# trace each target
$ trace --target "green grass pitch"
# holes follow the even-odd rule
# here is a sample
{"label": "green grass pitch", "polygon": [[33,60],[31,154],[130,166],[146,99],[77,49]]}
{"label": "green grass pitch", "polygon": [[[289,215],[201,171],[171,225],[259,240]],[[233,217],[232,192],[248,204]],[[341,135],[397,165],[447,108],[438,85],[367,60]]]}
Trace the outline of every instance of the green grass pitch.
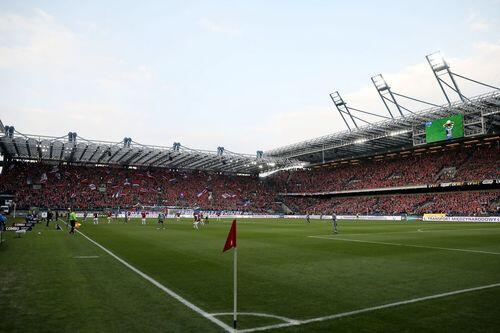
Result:
{"label": "green grass pitch", "polygon": [[[331,223],[324,221],[313,221],[309,224],[302,220],[242,220],[238,220],[238,311],[279,316],[299,321],[322,317],[450,292],[500,283],[500,228],[499,224],[339,221],[339,235],[331,235]],[[121,263],[81,235],[71,236],[66,231],[56,231],[39,223],[34,230],[19,238],[7,231],[0,247],[0,332],[224,332],[222,328],[170,296]],[[80,230],[113,253],[207,313],[228,313],[232,311],[232,253],[221,253],[231,221],[214,222],[195,231],[190,221],[167,221],[165,230],[157,229],[156,221],[149,220],[145,227],[136,219],[125,225],[122,219],[109,224],[102,218],[99,225],[93,225],[90,219]],[[268,329],[264,332],[500,332],[500,286],[442,297],[334,318]],[[288,323],[279,318],[240,314],[238,324],[240,330]],[[232,318],[229,314],[216,317],[231,326]]]}

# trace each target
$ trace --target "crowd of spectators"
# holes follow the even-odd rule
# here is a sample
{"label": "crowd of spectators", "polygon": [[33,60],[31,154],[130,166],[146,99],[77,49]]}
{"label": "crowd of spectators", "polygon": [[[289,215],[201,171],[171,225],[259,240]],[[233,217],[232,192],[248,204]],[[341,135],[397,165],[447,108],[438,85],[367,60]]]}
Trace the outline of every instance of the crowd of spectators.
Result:
{"label": "crowd of spectators", "polygon": [[333,198],[303,197],[285,197],[285,204],[297,213],[306,214],[330,214],[334,213],[338,214],[357,215],[396,215],[400,214],[419,215],[427,213],[444,213],[448,215],[459,215],[463,214],[472,215],[498,215],[500,212],[500,191],[483,191],[481,192],[455,192],[424,194],[408,194],[381,196],[372,196]]}
{"label": "crowd of spectators", "polygon": [[[275,177],[277,186],[280,191],[289,193],[300,192],[311,192],[334,191],[361,189],[371,189],[388,187],[435,183],[453,181],[474,181],[488,179],[500,179],[500,150],[497,143],[467,148],[462,147],[448,148],[444,151],[431,150],[424,154],[416,155],[411,154],[394,156],[393,158],[375,159],[361,161],[357,164],[341,164],[336,167],[324,167],[310,170],[284,171]],[[441,174],[445,169],[452,169],[456,172]]]}
{"label": "crowd of spectators", "polygon": [[[362,160],[355,164],[341,164],[336,167],[323,167],[311,170],[283,171],[265,179],[254,176],[240,176],[201,171],[181,171],[161,169],[144,170],[120,167],[58,165],[34,162],[17,162],[7,165],[0,176],[0,193],[12,193],[19,209],[28,209],[33,206],[60,209],[71,207],[77,210],[138,207],[145,206],[170,206],[218,211],[226,210],[259,213],[279,213],[286,209],[276,203],[279,192],[316,192],[367,189],[458,181],[479,181],[487,179],[500,179],[499,143],[498,142],[480,146],[448,148],[444,150],[428,150],[424,153],[399,155],[392,158]],[[498,213],[499,191],[441,194],[403,195],[340,198],[330,199],[282,196],[289,207],[296,213],[329,213],[386,214],[438,212],[480,214],[487,212]]]}
{"label": "crowd of spectators", "polygon": [[70,207],[77,209],[101,209],[114,207],[157,206],[196,207],[208,210],[228,210],[260,212],[268,212],[275,209],[273,189],[257,177],[224,175],[199,171],[141,170],[110,167],[91,167],[60,165],[52,165],[37,163],[15,163],[6,168],[0,176],[0,192],[14,193],[18,209],[26,209],[33,206],[63,209]]}

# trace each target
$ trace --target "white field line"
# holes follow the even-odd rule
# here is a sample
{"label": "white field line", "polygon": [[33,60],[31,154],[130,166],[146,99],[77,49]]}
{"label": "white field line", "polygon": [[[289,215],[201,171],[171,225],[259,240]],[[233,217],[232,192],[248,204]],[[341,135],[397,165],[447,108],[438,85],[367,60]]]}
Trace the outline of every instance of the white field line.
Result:
{"label": "white field line", "polygon": [[[245,312],[237,312],[238,315],[254,316],[258,317],[262,317],[273,318],[281,320],[288,323],[298,323],[299,321],[297,320],[281,316],[263,313]],[[233,312],[224,312],[222,313],[213,313],[210,315],[217,316],[222,316],[233,315]]]}
{"label": "white field line", "polygon": [[[163,285],[156,280],[149,276],[119,257],[109,250],[103,246],[87,236],[79,230],[75,229],[77,233],[81,234],[84,237],[89,241],[107,253],[122,264],[146,280],[166,293],[170,296],[183,304],[192,310],[216,324],[228,332],[232,332],[235,330],[233,328],[216,318],[212,315],[198,307],[192,303],[188,301],[173,291]],[[62,219],[61,221],[66,224]]]}
{"label": "white field line", "polygon": [[395,302],[377,306],[365,308],[337,314],[314,318],[303,320],[298,320],[294,323],[285,323],[260,327],[241,330],[237,332],[251,332],[262,331],[279,328],[300,325],[336,319],[379,310],[389,308],[401,306],[409,304],[431,300],[471,292],[493,288],[500,287],[500,283],[494,283],[496,284],[485,285],[477,287],[453,291],[417,298]]}
{"label": "white field line", "polygon": [[[350,236],[363,236],[374,235],[397,234],[404,234],[419,233],[423,232],[428,233],[438,232],[459,231],[468,231],[473,230],[471,231],[486,230],[492,230],[499,231],[500,233],[500,228],[474,228],[452,229],[444,229],[420,228],[419,230],[411,231],[406,231],[384,232],[362,233],[347,233],[343,235]],[[321,235],[313,235],[316,236],[331,236],[331,234],[323,234]]]}
{"label": "white field line", "polygon": [[387,242],[371,241],[354,239],[340,238],[334,237],[312,236],[307,237],[323,239],[339,241],[353,242],[384,245],[395,246],[408,247],[417,248],[434,249],[439,250],[454,251],[472,253],[486,254],[495,255],[500,255],[500,252],[494,252],[477,250],[467,249],[455,248],[439,247],[419,245],[408,244],[396,243]]}

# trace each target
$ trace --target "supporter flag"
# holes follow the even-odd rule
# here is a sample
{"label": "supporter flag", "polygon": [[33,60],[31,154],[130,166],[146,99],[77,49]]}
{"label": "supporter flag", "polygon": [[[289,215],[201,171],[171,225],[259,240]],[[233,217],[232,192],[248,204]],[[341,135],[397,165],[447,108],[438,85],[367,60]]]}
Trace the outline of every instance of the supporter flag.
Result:
{"label": "supporter flag", "polygon": [[236,331],[237,325],[237,239],[236,222],[236,218],[233,221],[224,246],[223,251],[224,252],[234,247],[233,254],[233,326]]}
{"label": "supporter flag", "polygon": [[41,177],[40,182],[41,183],[46,183],[48,179],[47,178],[47,174],[44,172]]}
{"label": "supporter flag", "polygon": [[204,189],[199,193],[197,195],[198,199],[199,198],[205,194],[205,192],[206,194],[208,190],[206,188]]}

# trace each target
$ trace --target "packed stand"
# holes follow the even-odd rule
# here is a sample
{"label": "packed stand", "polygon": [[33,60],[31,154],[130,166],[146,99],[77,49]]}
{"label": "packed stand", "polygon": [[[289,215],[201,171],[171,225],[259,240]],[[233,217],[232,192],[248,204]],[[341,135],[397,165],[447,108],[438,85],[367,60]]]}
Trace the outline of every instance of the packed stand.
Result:
{"label": "packed stand", "polygon": [[256,177],[248,177],[225,175],[198,171],[142,170],[107,167],[91,167],[60,165],[54,166],[38,163],[15,163],[6,168],[0,177],[0,192],[14,193],[18,209],[27,209],[33,206],[64,209],[70,207],[77,209],[93,209],[140,206],[156,206],[197,207],[201,209],[245,211],[266,213],[275,208],[274,199],[274,191],[263,181]]}
{"label": "packed stand", "polygon": [[424,184],[433,184],[452,181],[474,181],[488,179],[500,179],[500,150],[497,142],[486,146],[482,146],[471,148],[459,148],[451,149],[441,152],[428,153],[419,155],[399,155],[391,159],[370,160],[362,161],[358,164],[342,164],[337,167],[324,167],[312,170],[284,171],[276,175],[274,179],[280,191],[289,193],[335,191],[362,189],[369,189]]}
{"label": "packed stand", "polygon": [[481,192],[456,192],[425,194],[413,194],[382,196],[348,197],[340,198],[296,197],[288,197],[284,198],[284,203],[297,214],[330,214],[334,213],[338,214],[355,215],[392,215],[407,214],[421,215],[427,213],[444,213],[448,215],[500,215],[500,191],[483,191]]}
{"label": "packed stand", "polygon": [[[146,206],[163,206],[220,211],[236,211],[258,213],[279,213],[286,210],[275,202],[278,192],[316,192],[367,189],[458,181],[480,181],[486,179],[500,179],[499,143],[495,143],[469,148],[459,147],[441,152],[427,153],[419,155],[399,155],[393,159],[359,161],[357,165],[343,164],[335,168],[325,167],[311,170],[283,171],[263,180],[253,176],[240,176],[200,171],[177,171],[162,169],[143,170],[119,167],[100,167],[60,165],[53,165],[38,163],[18,162],[5,166],[0,177],[0,193],[13,193],[18,209],[28,209],[35,206],[59,209],[73,208],[78,210],[117,208],[128,208]],[[478,214],[498,212],[498,191],[464,193],[386,196],[330,199],[312,198],[298,198],[283,196],[286,203],[295,212],[322,212],[386,214],[440,212]]]}

